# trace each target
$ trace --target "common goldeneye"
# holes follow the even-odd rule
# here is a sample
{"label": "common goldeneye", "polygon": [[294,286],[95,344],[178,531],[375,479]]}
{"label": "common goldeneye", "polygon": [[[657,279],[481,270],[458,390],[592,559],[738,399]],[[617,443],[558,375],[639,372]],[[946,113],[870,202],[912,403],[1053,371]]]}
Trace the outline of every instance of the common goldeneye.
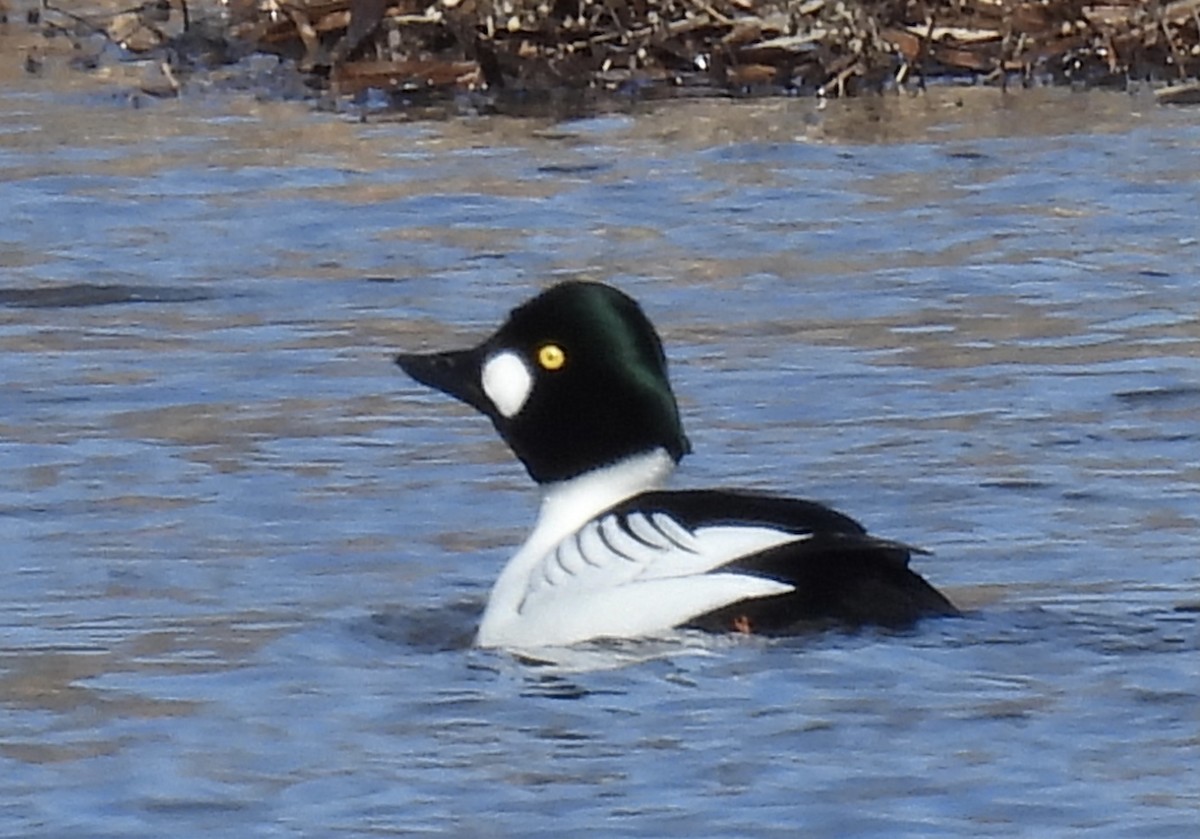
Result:
{"label": "common goldeneye", "polygon": [[682,628],[782,635],[829,625],[907,627],[922,617],[958,615],[951,602],[907,566],[915,548],[869,535],[855,520],[817,502],[724,489],[666,491],[659,488],[691,446],[683,432],[661,341],[639,305],[622,291],[596,282],[572,282],[559,284],[517,308],[493,335],[473,349],[429,354],[400,354],[395,362],[415,380],[453,396],[485,414],[543,491],[543,500],[534,530],[495,581],[476,637],[478,646],[518,649],[565,645],[597,638],[632,638]]}

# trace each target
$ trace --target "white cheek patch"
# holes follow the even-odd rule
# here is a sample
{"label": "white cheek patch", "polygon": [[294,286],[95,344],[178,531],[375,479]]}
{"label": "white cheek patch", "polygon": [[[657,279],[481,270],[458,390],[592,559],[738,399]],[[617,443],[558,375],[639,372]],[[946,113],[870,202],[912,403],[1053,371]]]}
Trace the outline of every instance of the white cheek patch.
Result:
{"label": "white cheek patch", "polygon": [[483,364],[481,376],[482,389],[503,417],[512,418],[522,409],[532,390],[533,384],[533,377],[526,363],[515,352],[505,351],[492,356]]}

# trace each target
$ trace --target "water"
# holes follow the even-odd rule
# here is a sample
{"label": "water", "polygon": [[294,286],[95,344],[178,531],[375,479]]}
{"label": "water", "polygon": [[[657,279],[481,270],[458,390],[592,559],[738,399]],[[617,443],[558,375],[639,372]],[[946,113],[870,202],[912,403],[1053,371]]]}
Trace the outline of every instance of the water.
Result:
{"label": "water", "polygon": [[[1197,207],[1200,135],[1194,111],[1159,109],[1142,97],[1054,92],[939,91],[921,100],[678,103],[583,120],[464,118],[446,122],[366,121],[225,93],[138,107],[80,79],[5,77],[0,88],[0,332],[4,385],[0,424],[0,532],[4,589],[0,636],[0,834],[25,837],[448,835],[903,836],[1188,836],[1200,825],[1200,603],[1197,556],[1200,382]],[[883,534],[931,548],[916,566],[971,613],[900,635],[870,632],[775,642],[686,638],[664,645],[598,645],[550,668],[467,645],[489,584],[536,510],[526,479],[481,418],[403,379],[391,353],[472,343],[535,289],[571,276],[608,280],[638,297],[662,329],[695,454],[683,464],[679,485],[735,484],[824,498]]]}

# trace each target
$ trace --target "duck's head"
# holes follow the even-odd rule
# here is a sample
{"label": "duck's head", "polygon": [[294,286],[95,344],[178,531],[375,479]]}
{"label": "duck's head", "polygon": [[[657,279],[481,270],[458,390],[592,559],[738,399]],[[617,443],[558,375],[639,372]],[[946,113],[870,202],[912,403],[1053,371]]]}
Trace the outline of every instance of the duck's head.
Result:
{"label": "duck's head", "polygon": [[669,383],[665,356],[657,333],[636,302],[618,289],[599,283],[571,281],[557,285],[512,311],[504,324],[483,343],[471,349],[429,354],[400,354],[395,362],[417,381],[451,395],[484,413],[536,481],[543,483],[561,481],[660,447],[677,461],[691,449],[680,422],[677,404]]}

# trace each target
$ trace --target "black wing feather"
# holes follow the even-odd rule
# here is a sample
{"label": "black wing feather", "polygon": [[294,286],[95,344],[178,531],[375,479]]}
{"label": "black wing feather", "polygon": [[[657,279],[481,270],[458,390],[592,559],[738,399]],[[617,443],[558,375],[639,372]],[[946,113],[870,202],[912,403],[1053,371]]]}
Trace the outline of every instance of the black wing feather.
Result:
{"label": "black wing feather", "polygon": [[795,590],[787,594],[744,600],[693,619],[687,626],[712,631],[748,631],[771,635],[795,634],[831,626],[907,628],[923,617],[959,615],[952,603],[908,566],[912,554],[925,552],[900,543],[871,536],[857,521],[818,502],[730,490],[654,491],[633,497],[613,509],[619,514],[664,512],[689,529],[718,525],[747,525],[772,527],[798,534],[811,534],[810,538],[742,557],[721,568],[788,582]]}

